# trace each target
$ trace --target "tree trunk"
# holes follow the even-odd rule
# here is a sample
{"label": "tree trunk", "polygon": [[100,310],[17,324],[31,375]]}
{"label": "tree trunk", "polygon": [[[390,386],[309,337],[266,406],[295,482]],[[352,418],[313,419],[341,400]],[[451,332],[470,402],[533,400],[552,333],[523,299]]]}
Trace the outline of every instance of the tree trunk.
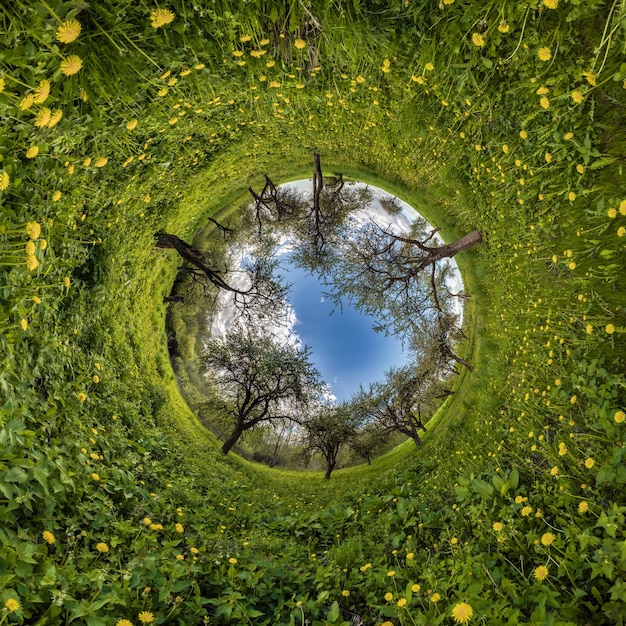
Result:
{"label": "tree trunk", "polygon": [[332,461],[334,462],[328,462],[325,475],[325,480],[327,480],[330,478],[331,474],[335,467],[336,463],[336,462]]}
{"label": "tree trunk", "polygon": [[426,259],[421,262],[422,269],[444,258],[449,258],[453,257],[458,253],[469,249],[481,243],[482,239],[482,232],[479,230],[475,230],[456,241],[433,250]]}
{"label": "tree trunk", "polygon": [[238,425],[227,440],[224,443],[221,450],[224,455],[228,454],[228,453],[239,439],[244,430],[242,426]]}

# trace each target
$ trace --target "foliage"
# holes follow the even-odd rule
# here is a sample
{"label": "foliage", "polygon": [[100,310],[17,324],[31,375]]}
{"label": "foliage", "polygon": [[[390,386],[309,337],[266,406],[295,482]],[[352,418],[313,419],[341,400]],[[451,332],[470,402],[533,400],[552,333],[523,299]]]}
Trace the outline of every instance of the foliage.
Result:
{"label": "foliage", "polygon": [[[624,153],[624,7],[618,2],[401,2],[238,3],[167,3],[174,20],[154,28],[150,15],[158,7],[124,0],[91,2],[13,2],[1,8],[0,107],[6,128],[0,140],[0,339],[3,358],[0,381],[0,621],[14,623],[110,625],[119,622],[255,624],[345,623],[444,624],[461,602],[472,606],[473,620],[493,624],[621,623],[624,613],[625,358],[624,257],[626,202],[622,186]],[[448,241],[476,228],[485,233],[484,245],[458,258],[471,299],[476,366],[430,426],[419,452],[405,446],[367,466],[334,472],[333,478],[257,468],[237,458],[222,459],[215,438],[200,425],[179,394],[168,358],[163,301],[177,275],[175,259],[153,247],[153,232],[174,232],[188,241],[207,217],[232,204],[266,170],[279,182],[301,176],[315,148],[334,172],[373,181],[415,204]],[[78,38],[66,44],[56,36],[63,20],[82,24]]]}

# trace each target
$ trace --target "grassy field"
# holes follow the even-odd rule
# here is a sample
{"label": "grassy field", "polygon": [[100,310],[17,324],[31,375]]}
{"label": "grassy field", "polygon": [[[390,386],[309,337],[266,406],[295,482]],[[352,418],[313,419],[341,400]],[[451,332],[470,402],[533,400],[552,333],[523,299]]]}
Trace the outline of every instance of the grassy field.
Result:
{"label": "grassy field", "polygon": [[[435,1],[189,2],[174,0],[160,5],[119,0],[34,2],[5,3],[1,10],[0,107],[3,123],[0,150],[0,624],[85,624],[89,626],[156,624],[424,625],[461,623],[557,625],[622,624],[626,613],[624,529],[626,471],[625,284],[626,189],[624,185],[626,82],[625,2],[546,0],[487,2]],[[274,471],[220,453],[218,443],[183,401],[169,361],[163,302],[175,279],[177,259],[154,246],[154,233],[163,229],[186,239],[268,173],[278,182],[308,174],[314,148],[328,169],[367,180],[417,204],[448,239],[480,227],[486,241],[459,259],[471,299],[472,370],[417,450],[407,443],[371,464],[338,472],[326,483],[320,476]]]}

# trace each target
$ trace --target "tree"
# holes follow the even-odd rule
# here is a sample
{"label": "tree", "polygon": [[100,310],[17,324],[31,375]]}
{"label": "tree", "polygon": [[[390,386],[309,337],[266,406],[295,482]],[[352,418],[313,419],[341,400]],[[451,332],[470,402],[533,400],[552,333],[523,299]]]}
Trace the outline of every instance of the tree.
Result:
{"label": "tree", "polygon": [[366,424],[356,432],[350,443],[350,447],[357,456],[363,459],[370,465],[373,458],[378,455],[385,444],[388,434],[385,430],[380,428],[374,421]]}
{"label": "tree", "polygon": [[342,446],[350,442],[355,435],[358,422],[348,403],[343,403],[337,406],[323,405],[319,406],[315,414],[304,424],[306,444],[309,449],[319,451],[324,458],[326,463],[325,479],[328,480],[336,466],[339,452]]}
{"label": "tree", "polygon": [[[155,245],[159,248],[174,249],[186,263],[178,268],[179,272],[189,277],[193,284],[201,285],[204,296],[211,296],[210,287],[214,288],[213,295],[215,299],[220,293],[229,295],[230,301],[240,313],[252,318],[267,317],[272,314],[276,318],[284,308],[285,298],[288,287],[280,283],[275,276],[276,261],[267,254],[259,255],[251,261],[236,263],[231,259],[229,264],[227,254],[224,250],[204,252],[192,246],[177,236],[169,233],[157,233]],[[209,218],[226,237],[234,231],[213,219]]]}
{"label": "tree", "polygon": [[455,344],[461,336],[452,306],[452,297],[465,297],[464,294],[451,294],[446,285],[451,269],[448,263],[438,263],[482,242],[482,233],[476,230],[450,244],[433,245],[433,240],[439,229],[430,229],[425,219],[417,219],[408,235],[398,234],[372,220],[363,227],[353,229],[340,239],[341,244],[333,258],[332,281],[326,281],[332,291],[331,295],[337,303],[345,296],[359,309],[381,320],[377,329],[395,332],[409,338],[419,338],[413,345],[417,346],[423,337],[436,337],[439,354],[438,360],[445,362],[454,361],[471,369],[470,364],[455,353]]}
{"label": "tree", "polygon": [[245,330],[234,324],[223,337],[214,337],[207,343],[203,357],[203,361],[217,387],[218,393],[213,406],[228,417],[234,429],[223,444],[222,451],[226,455],[244,432],[263,422],[275,422],[281,420],[302,421],[308,405],[320,388],[319,375],[310,362],[308,348],[301,349],[293,345],[285,345],[270,334],[262,335]]}
{"label": "tree", "polygon": [[383,432],[397,431],[411,438],[418,447],[422,443],[419,431],[427,431],[424,422],[434,413],[438,406],[437,401],[453,393],[445,388],[445,382],[439,379],[433,370],[423,365],[416,368],[408,367],[392,370],[387,373],[387,380],[383,383],[375,383],[366,391],[361,389],[351,403],[353,412],[367,425]]}

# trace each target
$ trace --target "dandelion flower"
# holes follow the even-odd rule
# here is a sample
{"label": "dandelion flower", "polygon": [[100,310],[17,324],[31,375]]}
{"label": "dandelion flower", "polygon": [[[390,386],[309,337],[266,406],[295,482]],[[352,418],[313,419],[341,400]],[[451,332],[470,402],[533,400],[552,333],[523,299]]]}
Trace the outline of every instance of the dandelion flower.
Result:
{"label": "dandelion flower", "polygon": [[154,614],[148,611],[142,611],[138,616],[139,621],[145,624],[146,623],[150,623],[154,621]]}
{"label": "dandelion flower", "polygon": [[38,267],[39,267],[39,262],[37,258],[33,255],[27,257],[26,264],[29,271],[32,271]]}
{"label": "dandelion flower", "polygon": [[559,470],[558,466],[553,466],[550,471],[550,473],[552,476],[556,476],[557,475]]}
{"label": "dandelion flower", "polygon": [[548,109],[550,105],[549,99],[547,97],[543,96],[540,100],[540,106],[544,109]]}
{"label": "dandelion flower", "polygon": [[595,464],[595,460],[592,458],[590,457],[585,460],[585,467],[588,469],[592,469]]}
{"label": "dandelion flower", "polygon": [[62,192],[58,190],[57,190],[53,193],[52,197],[52,201],[55,202],[59,201],[60,200],[62,196]]}
{"label": "dandelion flower", "polygon": [[581,164],[577,164],[576,166],[576,170],[579,174],[583,174],[585,169],[583,165]]}
{"label": "dandelion flower", "polygon": [[9,613],[17,611],[20,607],[20,605],[19,601],[14,598],[9,598],[5,603],[5,608],[7,609]]}
{"label": "dandelion flower", "polygon": [[405,598],[400,598],[397,603],[397,606],[400,607],[404,607],[407,603],[407,599]]}
{"label": "dandelion flower", "polygon": [[133,626],[132,622],[129,620],[125,619],[121,619],[116,622],[115,626]]}
{"label": "dandelion flower", "polygon": [[300,50],[305,48],[307,44],[305,43],[307,42],[299,38],[294,41],[294,47],[295,47]]}
{"label": "dandelion flower", "polygon": [[615,327],[612,323],[608,323],[605,328],[605,332],[608,334],[613,334],[615,331]]}
{"label": "dandelion flower", "polygon": [[542,565],[535,568],[533,572],[534,577],[540,581],[544,581],[547,577],[549,572],[547,567]]}
{"label": "dandelion flower", "polygon": [[41,128],[45,127],[49,123],[51,116],[51,109],[45,107],[39,111],[36,116],[34,124],[36,127]]}
{"label": "dandelion flower", "polygon": [[233,565],[236,564],[237,564],[238,560],[236,558],[232,557],[230,558],[229,558],[228,562]]}
{"label": "dandelion flower", "polygon": [[83,401],[84,403],[87,397],[85,393],[83,392],[79,392],[77,395],[77,400],[82,403]]}
{"label": "dandelion flower", "polygon": [[626,216],[626,199],[625,199],[620,202],[619,211],[619,213],[624,216]]}
{"label": "dandelion flower", "polygon": [[37,222],[28,222],[26,226],[26,232],[31,240],[35,240],[40,237],[41,229],[41,225]]}
{"label": "dandelion flower", "polygon": [[584,501],[579,502],[578,507],[578,512],[582,514],[586,513],[587,512],[589,507],[588,502],[583,500]]}
{"label": "dandelion flower", "polygon": [[52,112],[50,118],[48,122],[47,127],[50,128],[54,127],[61,120],[63,115],[63,111],[60,109],[56,109],[56,110]]}
{"label": "dandelion flower", "polygon": [[0,93],[2,93],[4,91],[5,87],[5,82],[4,78],[0,77]]}
{"label": "dandelion flower", "polygon": [[558,6],[558,0],[544,0],[543,4],[546,8],[551,9],[556,9]]}
{"label": "dandelion flower", "polygon": [[21,327],[23,331],[26,331],[28,328],[28,321],[25,319],[21,319],[20,324]]}
{"label": "dandelion flower", "polygon": [[492,527],[494,531],[498,532],[502,531],[503,527],[503,526],[502,522],[494,522],[492,526]]}
{"label": "dandelion flower", "polygon": [[96,546],[97,551],[101,553],[106,553],[110,550],[107,544],[103,542],[99,542]]}
{"label": "dandelion flower", "polygon": [[571,191],[568,194],[568,198],[570,202],[573,202],[576,198],[577,197],[575,192]]}
{"label": "dandelion flower", "polygon": [[270,40],[266,38],[263,38],[259,43],[259,45],[264,46],[269,44],[270,42]]}
{"label": "dandelion flower", "polygon": [[498,31],[502,33],[508,33],[510,29],[510,25],[505,21],[501,21],[498,27]]}
{"label": "dandelion flower", "polygon": [[184,528],[182,524],[178,523],[175,526],[175,528],[178,533],[182,533],[184,532]]}
{"label": "dandelion flower", "polygon": [[29,94],[22,99],[18,105],[21,111],[24,111],[30,109],[34,103],[34,96],[33,94]]}
{"label": "dandelion flower", "polygon": [[94,163],[95,167],[100,168],[104,167],[108,162],[108,158],[106,157],[100,157],[96,159]]}
{"label": "dandelion flower", "polygon": [[6,190],[9,186],[10,182],[10,178],[9,174],[5,171],[3,171],[0,175],[0,191]]}
{"label": "dandelion flower", "polygon": [[134,130],[137,127],[138,121],[137,119],[133,119],[126,124],[126,129],[130,131]]}
{"label": "dandelion flower", "polygon": [[69,44],[75,41],[79,36],[82,30],[81,23],[74,19],[71,19],[64,22],[57,28],[56,34],[56,38],[60,43]]}
{"label": "dandelion flower", "polygon": [[174,20],[175,16],[171,11],[167,9],[163,9],[159,8],[150,13],[151,26],[156,29],[157,29],[171,23]]}
{"label": "dandelion flower", "polygon": [[45,79],[40,82],[38,86],[34,92],[34,103],[40,104],[44,103],[49,96],[51,86],[48,80]]}
{"label": "dandelion flower", "polygon": [[36,157],[39,153],[39,147],[35,145],[31,147],[27,150],[25,154],[26,158],[32,159]]}
{"label": "dandelion flower", "polygon": [[521,509],[521,515],[525,517],[530,515],[531,514],[533,509],[529,506],[526,506]]}
{"label": "dandelion flower", "polygon": [[421,586],[418,584],[414,584],[413,586],[412,584],[411,590],[413,593],[417,593],[421,590]]}
{"label": "dandelion flower", "polygon": [[485,40],[483,36],[479,33],[475,32],[472,35],[472,42],[475,46],[480,47],[484,46],[485,44]]}
{"label": "dandelion flower", "polygon": [[626,419],[626,415],[623,411],[619,410],[615,413],[614,417],[614,421],[617,423],[623,423]]}
{"label": "dandelion flower", "polygon": [[473,613],[473,609],[468,603],[462,602],[457,604],[453,607],[451,615],[456,623],[463,624],[469,622],[472,617]]}
{"label": "dandelion flower", "polygon": [[545,546],[548,546],[552,544],[556,538],[554,534],[550,532],[547,532],[542,535],[541,540],[541,544]]}
{"label": "dandelion flower", "polygon": [[597,82],[596,76],[591,72],[583,72],[582,76],[583,75],[587,81],[591,86],[596,86]]}
{"label": "dandelion flower", "polygon": [[42,534],[42,539],[43,537],[44,541],[51,545],[55,543],[56,539],[53,533],[47,530],[44,530]]}
{"label": "dandelion flower", "polygon": [[583,95],[581,91],[579,90],[574,90],[571,94],[572,99],[576,104],[580,104],[583,100]]}
{"label": "dandelion flower", "polygon": [[537,55],[539,59],[540,60],[545,62],[550,60],[552,58],[552,54],[550,48],[548,47],[542,47],[538,49]]}
{"label": "dandelion flower", "polygon": [[345,589],[343,590],[342,591],[342,596],[345,597],[349,597],[350,595],[350,591]]}
{"label": "dandelion flower", "polygon": [[440,594],[439,593],[435,593],[430,596],[430,601],[434,603],[437,603],[441,598]]}
{"label": "dandelion flower", "polygon": [[618,228],[617,233],[618,237],[623,237],[625,234],[626,236],[626,228],[623,226],[622,226]]}
{"label": "dandelion flower", "polygon": [[74,75],[80,71],[83,66],[83,62],[81,58],[77,55],[70,55],[61,62],[60,67],[61,73],[66,76],[70,76]]}

